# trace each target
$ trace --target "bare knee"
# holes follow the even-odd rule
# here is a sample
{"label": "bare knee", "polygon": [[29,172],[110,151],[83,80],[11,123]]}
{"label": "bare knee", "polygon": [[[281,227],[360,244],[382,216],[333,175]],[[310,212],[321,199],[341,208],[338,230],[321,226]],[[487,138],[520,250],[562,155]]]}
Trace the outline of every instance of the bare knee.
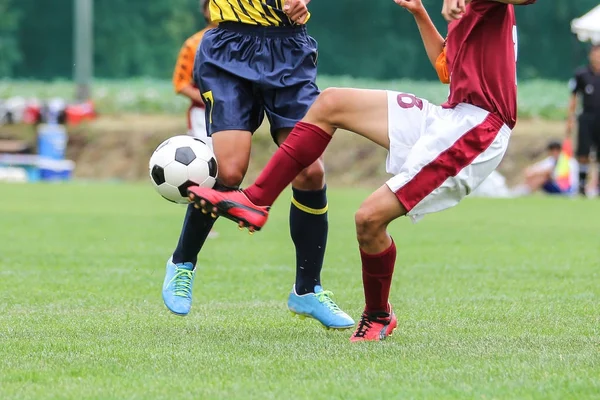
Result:
{"label": "bare knee", "polygon": [[320,94],[311,109],[313,113],[312,117],[321,121],[329,123],[335,126],[338,121],[338,117],[340,113],[340,106],[342,99],[342,91],[338,88],[327,88]]}
{"label": "bare knee", "polygon": [[374,242],[380,239],[382,235],[387,236],[386,231],[387,221],[382,220],[375,209],[371,207],[363,205],[358,210],[355,215],[355,220],[357,239],[361,248],[369,247]]}
{"label": "bare knee", "polygon": [[305,169],[296,177],[292,183],[292,186],[297,189],[304,190],[312,190],[310,191],[320,190],[324,187],[325,183],[325,175],[324,166],[322,160],[317,160],[317,161]]}
{"label": "bare knee", "polygon": [[214,152],[218,165],[218,175],[217,180],[220,184],[231,187],[236,187],[240,185],[248,169],[251,146],[252,134],[247,131],[232,130],[230,131],[222,131],[218,132],[212,136]]}
{"label": "bare knee", "polygon": [[246,169],[244,166],[233,163],[226,166],[219,164],[218,177],[218,182],[226,186],[233,187],[238,187],[242,182],[245,175]]}
{"label": "bare knee", "polygon": [[525,180],[524,178],[525,183],[527,186],[531,186],[534,179],[535,178],[533,174],[531,173],[526,173],[525,176]]}

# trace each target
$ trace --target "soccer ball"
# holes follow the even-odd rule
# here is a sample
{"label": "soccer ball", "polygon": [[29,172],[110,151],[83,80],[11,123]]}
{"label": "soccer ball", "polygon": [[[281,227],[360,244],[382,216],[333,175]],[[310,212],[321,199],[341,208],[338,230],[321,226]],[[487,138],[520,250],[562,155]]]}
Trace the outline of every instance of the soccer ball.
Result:
{"label": "soccer ball", "polygon": [[181,204],[188,203],[187,190],[190,186],[213,187],[216,181],[218,170],[217,163],[213,152],[209,146],[201,140],[190,136],[181,135],[170,138],[161,143],[154,152],[149,161],[149,173],[153,186],[162,197],[172,202]]}

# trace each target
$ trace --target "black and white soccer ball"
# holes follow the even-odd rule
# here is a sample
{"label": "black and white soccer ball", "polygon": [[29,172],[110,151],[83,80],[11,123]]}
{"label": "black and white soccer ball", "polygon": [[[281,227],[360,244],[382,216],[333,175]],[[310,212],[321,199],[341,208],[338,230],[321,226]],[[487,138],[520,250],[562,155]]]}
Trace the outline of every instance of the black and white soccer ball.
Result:
{"label": "black and white soccer ball", "polygon": [[213,152],[209,146],[201,140],[190,136],[182,135],[170,138],[161,143],[154,152],[150,159],[149,166],[149,172],[152,184],[162,197],[174,203],[188,203],[187,190],[190,186],[198,186],[212,188],[215,184],[218,172],[217,162]]}

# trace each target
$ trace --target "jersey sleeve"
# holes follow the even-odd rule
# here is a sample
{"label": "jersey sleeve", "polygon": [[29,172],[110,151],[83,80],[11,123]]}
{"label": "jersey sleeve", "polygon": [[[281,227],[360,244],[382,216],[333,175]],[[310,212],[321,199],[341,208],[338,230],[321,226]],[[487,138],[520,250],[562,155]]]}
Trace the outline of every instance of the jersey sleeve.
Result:
{"label": "jersey sleeve", "polygon": [[177,60],[173,74],[173,86],[176,93],[178,93],[193,82],[193,67],[195,55],[195,50],[186,42],[181,49]]}
{"label": "jersey sleeve", "polygon": [[446,48],[444,47],[443,51],[438,57],[435,64],[435,68],[439,79],[443,84],[450,84],[450,77],[447,64],[446,52]]}
{"label": "jersey sleeve", "polygon": [[577,94],[583,91],[584,86],[582,72],[578,70],[579,71],[576,71],[575,75],[569,82],[569,90],[570,90],[572,94]]}

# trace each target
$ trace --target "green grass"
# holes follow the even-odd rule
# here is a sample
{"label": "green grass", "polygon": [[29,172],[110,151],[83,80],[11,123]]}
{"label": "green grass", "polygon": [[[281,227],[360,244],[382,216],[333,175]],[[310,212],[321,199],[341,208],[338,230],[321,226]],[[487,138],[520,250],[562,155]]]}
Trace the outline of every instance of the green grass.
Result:
{"label": "green grass", "polygon": [[[96,80],[93,85],[93,96],[101,113],[140,112],[151,113],[162,112],[167,113],[184,112],[190,103],[180,96],[175,96],[170,81],[140,78],[120,81]],[[568,94],[565,82],[542,80],[519,81],[519,112],[521,117],[540,117],[548,119],[563,119],[567,110]],[[378,81],[345,77],[335,77],[321,76],[318,81],[321,88],[336,86],[395,90],[412,93],[438,104],[444,103],[448,94],[448,87],[437,82],[415,81],[404,79],[393,81]],[[72,82],[66,81],[45,82],[35,81],[14,81],[0,80],[0,99],[15,96],[47,98],[58,97],[69,99],[74,95],[74,86]]]}
{"label": "green grass", "polygon": [[[184,209],[161,200],[148,185],[0,185],[0,399],[16,399],[540,399],[591,399],[600,397],[600,304],[598,234],[600,201],[535,198],[520,200],[470,199],[448,212],[432,215],[415,226],[404,220],[390,226],[399,250],[391,298],[399,318],[399,328],[390,340],[382,343],[350,344],[348,332],[327,332],[314,321],[291,319],[284,304],[294,276],[292,245],[287,237],[287,194],[280,199],[265,231],[250,237],[225,221],[218,224],[219,238],[210,242],[200,258],[192,312],[186,319],[169,314],[160,297],[165,262],[176,241]],[[353,213],[368,192],[348,189],[330,191],[330,238],[323,278],[326,288],[335,291],[337,303],[357,318],[363,305],[360,264],[353,234]]]}

